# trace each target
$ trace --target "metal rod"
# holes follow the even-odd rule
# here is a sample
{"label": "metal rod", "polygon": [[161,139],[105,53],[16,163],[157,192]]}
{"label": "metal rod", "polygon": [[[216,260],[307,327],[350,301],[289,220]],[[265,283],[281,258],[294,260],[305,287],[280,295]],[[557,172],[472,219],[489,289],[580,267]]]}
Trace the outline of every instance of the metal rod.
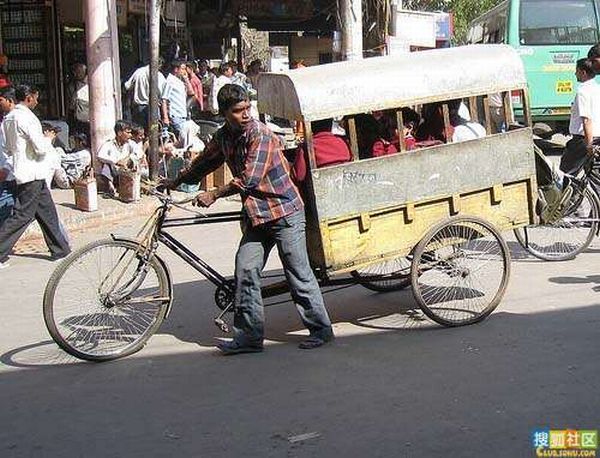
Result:
{"label": "metal rod", "polygon": [[185,261],[192,267],[200,273],[216,286],[221,286],[226,283],[226,279],[209,265],[171,235],[161,231],[158,235],[158,240],[164,244],[168,248]]}

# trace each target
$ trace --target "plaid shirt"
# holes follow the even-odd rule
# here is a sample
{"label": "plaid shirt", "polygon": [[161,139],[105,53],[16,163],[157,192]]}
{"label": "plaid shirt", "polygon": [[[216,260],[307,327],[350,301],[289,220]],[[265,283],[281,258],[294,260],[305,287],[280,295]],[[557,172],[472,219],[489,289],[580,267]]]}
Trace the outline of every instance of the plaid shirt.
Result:
{"label": "plaid shirt", "polygon": [[303,203],[298,190],[290,178],[290,166],[284,155],[281,140],[262,123],[254,120],[247,125],[242,133],[235,135],[226,125],[217,131],[205,150],[178,179],[178,183],[194,184],[226,162],[234,177],[231,183],[238,189],[242,197],[243,207],[253,226],[273,221],[303,209]]}

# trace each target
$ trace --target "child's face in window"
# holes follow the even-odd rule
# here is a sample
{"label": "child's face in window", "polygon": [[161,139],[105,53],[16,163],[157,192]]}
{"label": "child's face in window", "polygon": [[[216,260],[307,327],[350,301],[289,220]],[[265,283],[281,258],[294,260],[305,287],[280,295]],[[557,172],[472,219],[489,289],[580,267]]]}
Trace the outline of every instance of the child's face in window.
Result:
{"label": "child's face in window", "polygon": [[413,122],[404,124],[403,129],[404,135],[405,137],[410,136],[413,134],[414,126]]}

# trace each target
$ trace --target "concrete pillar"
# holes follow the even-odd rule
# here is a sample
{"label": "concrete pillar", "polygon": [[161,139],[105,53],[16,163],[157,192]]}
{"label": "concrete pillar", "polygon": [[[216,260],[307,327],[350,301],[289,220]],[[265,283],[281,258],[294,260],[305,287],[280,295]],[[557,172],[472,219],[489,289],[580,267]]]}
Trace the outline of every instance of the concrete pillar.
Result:
{"label": "concrete pillar", "polygon": [[104,142],[114,136],[114,125],[116,120],[121,117],[120,71],[118,45],[118,35],[115,0],[86,0],[86,35],[89,91],[90,95],[90,119],[91,147],[92,155],[95,161],[98,149]]}
{"label": "concrete pillar", "polygon": [[339,12],[341,21],[342,45],[341,53],[342,55],[342,60],[357,60],[363,58],[362,14],[362,4],[361,0],[340,0],[339,5],[340,10]]}
{"label": "concrete pillar", "polygon": [[150,178],[154,179],[158,179],[158,171],[159,157],[158,153],[159,145],[159,96],[158,83],[159,61],[160,37],[160,12],[162,8],[162,0],[150,0],[149,4],[150,12],[150,39],[149,37],[150,55],[150,94],[148,131],[149,141],[149,152]]}

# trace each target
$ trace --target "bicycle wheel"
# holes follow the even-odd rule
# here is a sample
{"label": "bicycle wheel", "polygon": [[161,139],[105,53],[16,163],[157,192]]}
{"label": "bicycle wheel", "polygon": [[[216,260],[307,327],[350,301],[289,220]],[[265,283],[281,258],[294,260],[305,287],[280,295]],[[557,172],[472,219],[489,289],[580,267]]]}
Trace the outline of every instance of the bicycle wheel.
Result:
{"label": "bicycle wheel", "polygon": [[458,326],[471,324],[482,320],[494,310],[503,296],[510,276],[510,254],[506,243],[498,231],[490,224],[480,219],[471,217],[458,217],[446,221],[436,226],[416,245],[411,271],[411,278],[414,296],[420,307],[429,318],[444,326]]}
{"label": "bicycle wheel", "polygon": [[385,292],[396,291],[404,289],[410,285],[410,270],[411,262],[408,257],[399,257],[368,266],[362,268],[351,272],[351,275],[358,280],[361,286],[376,292]]}
{"label": "bicycle wheel", "polygon": [[583,192],[579,205],[567,211],[561,219],[551,224],[544,224],[528,226],[523,228],[515,229],[514,233],[519,243],[524,249],[537,258],[546,261],[563,261],[572,259],[589,247],[598,229],[598,218],[600,214],[600,206],[596,193],[587,187]]}
{"label": "bicycle wheel", "polygon": [[171,302],[172,286],[168,272],[162,261],[152,253],[147,260],[135,242],[108,239],[94,242],[73,253],[52,274],[44,294],[43,311],[47,329],[57,344],[68,353],[78,358],[91,361],[106,361],[130,355],[140,350],[160,325]]}

